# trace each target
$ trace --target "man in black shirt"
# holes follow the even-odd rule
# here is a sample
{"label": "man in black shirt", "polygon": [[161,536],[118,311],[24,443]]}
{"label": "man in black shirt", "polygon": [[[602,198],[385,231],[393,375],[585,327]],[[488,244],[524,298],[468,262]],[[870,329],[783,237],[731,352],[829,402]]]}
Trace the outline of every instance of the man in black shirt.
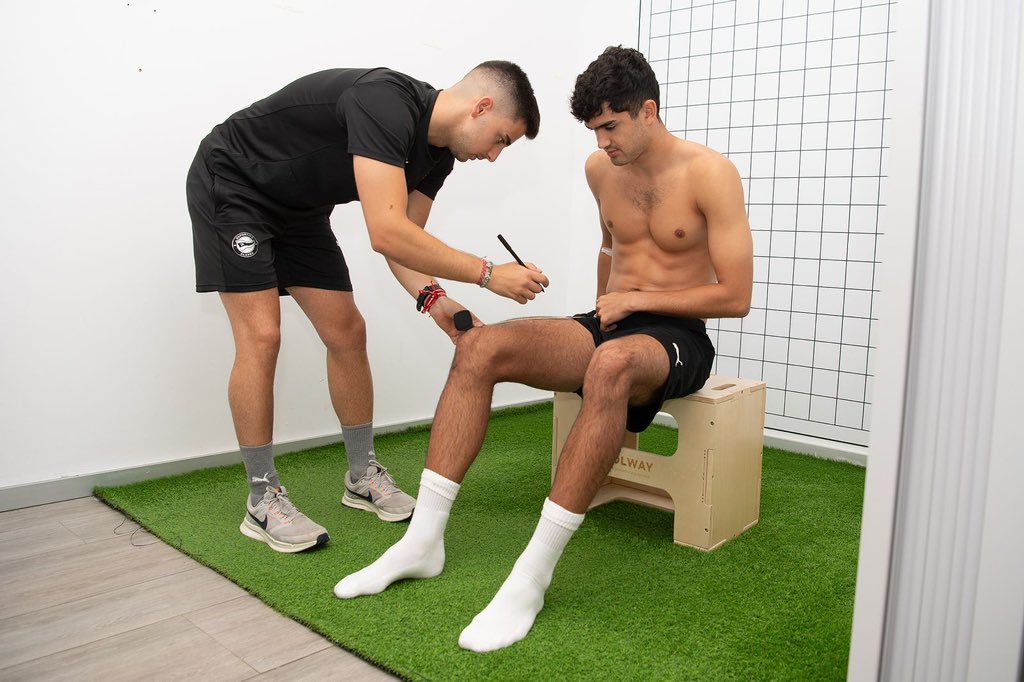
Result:
{"label": "man in black shirt", "polygon": [[384,521],[400,521],[411,516],[416,501],[400,490],[373,453],[372,428],[373,389],[366,349],[365,323],[354,302],[347,265],[328,219],[335,205],[360,200],[372,248],[385,256],[395,277],[454,342],[462,332],[454,327],[453,314],[464,308],[446,296],[434,277],[474,283],[523,304],[535,297],[549,281],[535,265],[497,264],[451,248],[424,231],[432,202],[457,160],[494,160],[519,137],[535,138],[540,116],[530,82],[519,67],[508,62],[483,62],[446,91],[388,69],[334,69],[305,76],[228,118],[203,140],[187,177],[187,200],[192,221],[198,292],[219,291],[232,328],[236,351],[228,392],[234,424],[251,489],[240,532],[283,552],[297,552],[327,542],[327,531],[294,508],[278,478],[272,459],[273,385],[280,340],[280,295],[291,295],[309,318],[326,346],[329,393],[343,430],[349,469],[345,477],[344,505],[376,513]]}

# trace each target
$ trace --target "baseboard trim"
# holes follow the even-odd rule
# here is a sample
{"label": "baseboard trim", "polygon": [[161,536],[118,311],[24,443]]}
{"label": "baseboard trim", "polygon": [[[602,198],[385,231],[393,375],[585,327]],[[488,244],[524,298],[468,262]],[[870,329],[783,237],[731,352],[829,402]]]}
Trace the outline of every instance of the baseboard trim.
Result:
{"label": "baseboard trim", "polygon": [[[115,486],[181,474],[203,469],[240,463],[240,454],[238,450],[224,452],[127,468],[59,478],[52,480],[0,488],[0,512],[91,496],[94,488]],[[275,444],[273,450],[275,456],[341,442],[342,436],[340,430],[333,434]],[[433,419],[419,419],[374,427],[374,434],[390,433],[431,424]],[[545,398],[513,403],[496,408],[519,407],[548,402],[551,398]]]}
{"label": "baseboard trim", "polygon": [[[109,487],[180,474],[203,469],[234,464],[240,461],[239,450],[219,453],[128,468],[67,477],[46,481],[0,488],[0,512],[90,496],[95,487]],[[862,466],[867,464],[867,448],[765,429],[765,445],[830,460],[847,462]],[[273,454],[278,455],[341,442],[342,438],[340,431],[333,434],[275,444]],[[419,419],[379,426],[374,429],[375,434],[391,433],[431,424],[432,419]],[[550,397],[513,403],[495,409],[522,407],[550,401]],[[675,428],[674,420],[666,414],[658,414],[654,422]]]}
{"label": "baseboard trim", "polygon": [[[0,488],[0,512],[9,510],[90,496],[95,487],[107,487],[166,477],[203,469],[235,464],[241,461],[239,450],[225,452],[122,469],[72,476],[41,482]],[[340,433],[276,444],[273,450],[276,455],[339,442],[342,438]]]}
{"label": "baseboard trim", "polygon": [[828,460],[846,462],[862,467],[867,467],[869,448],[862,446],[817,438],[805,435],[778,431],[771,429],[765,429],[765,446],[783,449],[788,451]]}

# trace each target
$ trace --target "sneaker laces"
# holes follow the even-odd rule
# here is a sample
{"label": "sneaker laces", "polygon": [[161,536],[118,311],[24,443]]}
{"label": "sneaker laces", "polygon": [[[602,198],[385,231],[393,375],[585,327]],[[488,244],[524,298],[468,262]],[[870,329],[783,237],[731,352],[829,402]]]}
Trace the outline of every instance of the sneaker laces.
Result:
{"label": "sneaker laces", "polygon": [[268,486],[267,490],[271,492],[273,496],[268,503],[268,509],[272,508],[276,508],[283,516],[288,517],[294,516],[300,514],[288,497],[286,489],[282,486],[276,489]]}
{"label": "sneaker laces", "polygon": [[371,460],[368,469],[377,468],[376,472],[372,474],[368,474],[369,481],[369,485],[378,491],[384,496],[388,496],[396,492],[400,492],[393,478],[388,472],[388,470],[376,461]]}

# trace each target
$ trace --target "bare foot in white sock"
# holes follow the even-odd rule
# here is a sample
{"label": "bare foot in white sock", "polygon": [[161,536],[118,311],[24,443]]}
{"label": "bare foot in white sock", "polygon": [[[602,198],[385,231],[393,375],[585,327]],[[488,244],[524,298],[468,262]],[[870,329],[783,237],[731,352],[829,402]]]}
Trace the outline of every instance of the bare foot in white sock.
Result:
{"label": "bare foot in white sock", "polygon": [[337,597],[347,599],[365,595],[377,594],[396,581],[411,578],[434,578],[442,572],[445,561],[445,554],[443,540],[430,543],[411,537],[409,532],[402,539],[390,548],[376,561],[362,570],[347,576],[336,584],[334,592]]}
{"label": "bare foot in white sock", "polygon": [[460,635],[459,644],[462,648],[478,652],[489,652],[509,646],[523,639],[530,631],[537,615],[543,608],[546,588],[542,588],[535,579],[514,569],[487,607],[476,616]]}
{"label": "bare foot in white sock", "polygon": [[362,570],[347,576],[336,584],[334,592],[337,597],[346,599],[379,593],[398,580],[410,578],[432,578],[440,574],[444,567],[445,555],[443,536],[451,507],[460,486],[430,470],[424,469],[422,476],[417,506],[405,535],[376,561]]}
{"label": "bare foot in white sock", "polygon": [[584,518],[583,514],[570,512],[546,498],[540,521],[533,536],[508,577],[486,608],[478,614],[460,635],[459,644],[462,648],[478,652],[488,652],[512,645],[526,636],[544,605],[544,595],[551,582],[554,569],[566,544]]}

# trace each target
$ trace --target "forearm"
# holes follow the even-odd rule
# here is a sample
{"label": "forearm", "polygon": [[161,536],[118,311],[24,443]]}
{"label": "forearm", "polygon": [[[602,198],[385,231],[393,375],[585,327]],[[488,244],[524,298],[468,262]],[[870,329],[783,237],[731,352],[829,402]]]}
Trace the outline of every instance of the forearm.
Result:
{"label": "forearm", "polygon": [[389,258],[385,258],[395,278],[398,282],[413,298],[417,298],[420,290],[432,280],[437,281],[436,279],[430,276],[416,271],[406,267]]}
{"label": "forearm", "polygon": [[[415,225],[411,220],[403,225],[393,226],[387,230],[371,230],[371,240],[374,250],[385,256],[389,261],[402,267],[406,274],[396,276],[408,291],[405,278],[410,273],[418,275],[423,272],[432,272],[438,277],[462,282],[475,283],[480,279],[483,259],[452,248]],[[417,289],[426,283],[425,280]]]}
{"label": "forearm", "polygon": [[642,311],[673,316],[704,319],[713,318],[733,318],[746,316],[750,307],[750,297],[749,292],[736,291],[722,284],[717,283],[704,285],[680,291],[637,291],[629,292],[627,306],[632,313]]}

